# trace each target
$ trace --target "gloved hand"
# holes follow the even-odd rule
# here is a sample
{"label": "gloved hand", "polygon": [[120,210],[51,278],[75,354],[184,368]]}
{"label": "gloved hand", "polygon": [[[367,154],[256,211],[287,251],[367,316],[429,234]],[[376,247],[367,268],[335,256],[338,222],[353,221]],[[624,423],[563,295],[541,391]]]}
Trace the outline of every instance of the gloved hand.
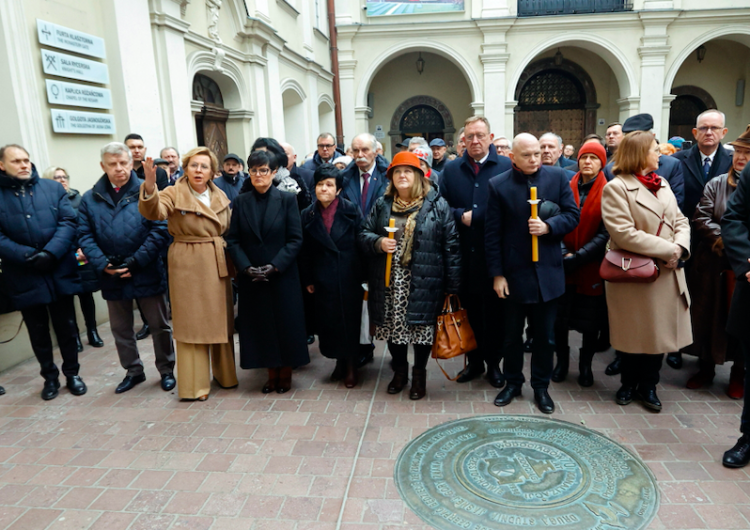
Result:
{"label": "gloved hand", "polygon": [[563,257],[563,265],[565,273],[570,273],[578,269],[579,265],[578,260],[578,255],[574,253]]}
{"label": "gloved hand", "polygon": [[124,263],[124,267],[128,269],[128,270],[131,274],[138,271],[141,268],[135,258],[131,256],[131,257],[127,258]]}
{"label": "gloved hand", "polygon": [[26,264],[32,268],[40,272],[51,272],[57,265],[57,259],[49,251],[41,250],[25,260]]}
{"label": "gloved hand", "polygon": [[278,271],[273,265],[270,264],[259,267],[258,270],[259,273],[266,281]]}
{"label": "gloved hand", "polygon": [[254,281],[267,281],[264,276],[260,271],[261,267],[248,267],[242,272],[248,276]]}

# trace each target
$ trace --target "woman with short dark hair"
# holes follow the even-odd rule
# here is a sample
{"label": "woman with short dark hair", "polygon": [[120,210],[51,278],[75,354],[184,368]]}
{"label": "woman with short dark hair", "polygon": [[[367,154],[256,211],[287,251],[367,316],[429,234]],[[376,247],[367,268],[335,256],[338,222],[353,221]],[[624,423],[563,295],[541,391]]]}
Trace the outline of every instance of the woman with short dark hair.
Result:
{"label": "woman with short dark hair", "polygon": [[690,301],[683,269],[678,267],[680,261],[689,258],[690,238],[689,222],[681,212],[667,181],[656,174],[660,154],[658,146],[651,132],[635,131],[626,135],[618,147],[612,172],[617,176],[604,187],[601,204],[603,220],[611,239],[610,249],[627,251],[654,259],[660,273],[656,281],[649,283],[607,283],[605,291],[608,308],[612,347],[622,353],[621,387],[616,393],[616,403],[627,406],[634,398],[640,399],[647,408],[659,412],[662,407],[656,393],[660,369],[665,352],[678,351],[692,342],[689,308]]}

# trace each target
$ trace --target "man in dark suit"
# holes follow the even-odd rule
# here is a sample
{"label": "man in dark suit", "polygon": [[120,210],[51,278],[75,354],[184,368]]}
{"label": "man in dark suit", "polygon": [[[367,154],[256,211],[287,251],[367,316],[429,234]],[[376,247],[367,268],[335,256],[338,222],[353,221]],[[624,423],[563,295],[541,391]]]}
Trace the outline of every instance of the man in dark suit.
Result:
{"label": "man in dark suit", "polygon": [[607,160],[610,161],[617,149],[624,136],[623,125],[618,122],[613,122],[608,125],[605,133],[606,143],[606,148],[608,156]]}
{"label": "man in dark suit", "polygon": [[354,138],[351,145],[355,162],[343,170],[343,186],[341,192],[341,196],[359,206],[365,219],[377,199],[385,193],[388,182],[386,175],[387,165],[382,157],[378,157],[376,151],[377,141],[374,136],[368,133],[363,133]]}
{"label": "man in dark suit", "polygon": [[[721,233],[726,254],[736,278],[736,283],[727,324],[727,332],[739,341],[744,356],[745,366],[750,366],[750,328],[747,324],[750,311],[750,189],[750,165],[746,165],[741,175],[736,189],[730,198],[721,222]],[[723,454],[723,466],[734,468],[742,467],[750,463],[750,370],[746,370],[744,386],[744,400],[740,430],[742,434],[735,446]]]}
{"label": "man in dark suit", "polygon": [[291,144],[284,142],[280,142],[281,147],[283,148],[288,158],[288,163],[287,168],[289,171],[291,176],[296,180],[300,179],[304,182],[311,194],[313,202],[315,199],[315,195],[313,177],[314,171],[306,168],[297,166],[297,155],[295,149]]}
{"label": "man in dark suit", "polygon": [[562,156],[563,150],[563,142],[560,136],[551,132],[547,132],[540,137],[539,140],[541,151],[541,160],[543,165],[565,168],[567,172],[570,180],[578,170],[577,163]]}
{"label": "man in dark suit", "polygon": [[499,328],[503,318],[502,303],[493,292],[491,280],[488,276],[485,254],[485,215],[487,204],[487,186],[491,178],[511,169],[510,159],[497,154],[488,120],[483,117],[471,117],[466,121],[463,136],[467,145],[462,156],[446,164],[440,178],[440,192],[451,207],[459,233],[463,270],[461,292],[461,299],[466,309],[479,347],[468,355],[468,367],[459,374],[457,382],[468,382],[484,373],[486,363],[488,380],[493,387],[500,388],[505,384],[505,379],[499,367],[502,349],[502,332]]}
{"label": "man in dark suit", "polygon": [[702,113],[697,117],[696,126],[692,131],[697,142],[690,150],[680,151],[671,156],[682,163],[684,178],[685,198],[681,208],[686,217],[691,218],[702,195],[706,183],[716,176],[727,173],[731,165],[732,155],[720,144],[727,131],[724,114],[716,109],[711,109]]}
{"label": "man in dark suit", "polygon": [[[529,318],[533,331],[531,370],[531,384],[539,411],[550,414],[554,411],[554,404],[547,391],[553,368],[553,356],[555,348],[554,331],[558,299],[565,293],[565,277],[562,260],[561,243],[562,237],[577,227],[580,215],[565,170],[541,164],[542,151],[539,142],[533,135],[522,133],[514,138],[510,155],[513,165],[512,169],[490,180],[486,216],[486,247],[489,276],[494,279],[494,289],[498,297],[506,300],[505,315],[504,368],[508,384],[495,398],[495,406],[505,406],[520,394],[524,382],[523,367],[523,331],[525,319]],[[539,218],[530,218],[530,187],[537,187],[537,196],[541,201]],[[532,261],[532,236],[538,237],[538,261]]]}

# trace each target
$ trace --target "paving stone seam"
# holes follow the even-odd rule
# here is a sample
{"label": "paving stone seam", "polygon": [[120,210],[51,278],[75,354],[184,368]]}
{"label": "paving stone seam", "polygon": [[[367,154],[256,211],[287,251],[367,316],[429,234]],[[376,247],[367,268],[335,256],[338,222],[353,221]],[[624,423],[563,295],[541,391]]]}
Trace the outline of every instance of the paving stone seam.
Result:
{"label": "paving stone seam", "polygon": [[365,439],[372,414],[373,407],[375,402],[380,385],[383,369],[387,355],[387,343],[383,348],[383,354],[380,358],[380,364],[376,378],[375,386],[372,391],[369,405],[362,431],[353,460],[342,502],[335,529],[341,530],[346,506],[348,499],[349,493],[355,474],[358,462]]}

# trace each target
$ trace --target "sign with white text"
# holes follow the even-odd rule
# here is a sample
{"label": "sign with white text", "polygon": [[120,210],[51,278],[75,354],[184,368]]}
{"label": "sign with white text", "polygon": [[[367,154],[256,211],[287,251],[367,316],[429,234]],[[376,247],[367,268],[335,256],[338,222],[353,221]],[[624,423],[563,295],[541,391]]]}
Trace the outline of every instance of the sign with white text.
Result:
{"label": "sign with white text", "polygon": [[57,109],[51,109],[51,114],[54,133],[88,134],[111,135],[116,133],[114,116],[110,114],[106,114],[78,111],[72,111]]}
{"label": "sign with white text", "polygon": [[106,54],[104,42],[102,38],[49,22],[43,20],[37,19],[38,40],[40,44],[99,58],[105,58]]}
{"label": "sign with white text", "polygon": [[109,84],[109,79],[108,68],[105,64],[98,62],[80,58],[75,56],[46,50],[42,50],[43,70],[45,74],[57,76],[103,84]]}
{"label": "sign with white text", "polygon": [[60,81],[55,81],[46,79],[47,97],[49,104],[67,105],[90,108],[107,109],[112,109],[111,91],[108,89],[75,83],[71,83]]}

